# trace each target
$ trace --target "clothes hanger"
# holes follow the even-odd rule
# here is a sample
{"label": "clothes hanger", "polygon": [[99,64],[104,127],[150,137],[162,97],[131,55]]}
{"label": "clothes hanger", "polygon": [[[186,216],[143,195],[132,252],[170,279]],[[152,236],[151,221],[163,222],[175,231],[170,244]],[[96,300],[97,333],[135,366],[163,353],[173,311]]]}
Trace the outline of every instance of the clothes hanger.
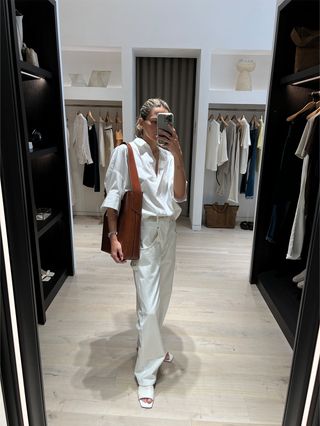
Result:
{"label": "clothes hanger", "polygon": [[217,118],[217,121],[220,121],[223,125],[227,127],[228,125],[221,114],[220,112]]}
{"label": "clothes hanger", "polygon": [[115,120],[116,126],[116,131],[121,132],[121,126],[120,126],[122,122],[120,118],[119,119],[119,114],[120,113],[116,112]]}
{"label": "clothes hanger", "polygon": [[236,114],[234,114],[231,119],[232,120],[237,124],[235,125],[241,125],[241,121],[240,121],[239,117],[236,116]]}
{"label": "clothes hanger", "polygon": [[259,127],[259,123],[255,114],[254,114],[251,119],[250,121],[250,125],[254,125],[256,129],[257,128]]}
{"label": "clothes hanger", "polygon": [[309,114],[306,118],[308,120],[313,117],[315,117],[319,115],[320,115],[320,108],[317,108],[317,109]]}
{"label": "clothes hanger", "polygon": [[313,100],[309,102],[308,102],[304,107],[295,113],[287,117],[286,121],[289,122],[293,121],[293,120],[301,114],[309,110],[315,106],[316,102]]}
{"label": "clothes hanger", "polygon": [[109,110],[108,112],[107,110],[105,120],[106,124],[112,124],[113,122],[114,121],[110,118],[109,114]]}
{"label": "clothes hanger", "polygon": [[120,113],[116,112],[116,116],[115,120],[117,124],[121,124],[122,122],[120,118],[119,119],[119,114]]}
{"label": "clothes hanger", "polygon": [[91,120],[93,121],[91,122],[96,122],[96,121],[91,112],[91,110],[89,110],[86,116],[87,120],[89,118]]}
{"label": "clothes hanger", "polygon": [[209,119],[208,117],[208,121],[210,121],[210,123],[213,119],[214,121],[214,114],[210,114]]}
{"label": "clothes hanger", "polygon": [[320,112],[320,101],[316,102],[315,105],[316,109],[309,114],[306,118],[308,120],[313,117],[317,116]]}

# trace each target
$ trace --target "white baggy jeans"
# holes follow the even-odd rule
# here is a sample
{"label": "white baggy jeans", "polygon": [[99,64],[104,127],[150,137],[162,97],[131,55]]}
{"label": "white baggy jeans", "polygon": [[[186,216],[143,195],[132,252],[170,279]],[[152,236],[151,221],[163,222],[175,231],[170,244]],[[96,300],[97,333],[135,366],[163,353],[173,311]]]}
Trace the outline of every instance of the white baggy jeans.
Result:
{"label": "white baggy jeans", "polygon": [[157,371],[164,359],[166,354],[163,344],[161,334],[161,330],[171,297],[175,263],[176,241],[176,224],[175,219],[168,217],[156,217],[142,220],[141,231],[141,238],[140,259],[131,263],[134,275],[134,279],[136,288],[137,302],[136,308],[137,312],[137,327],[139,335],[138,342],[138,354],[134,373],[139,385],[146,386],[155,384]]}

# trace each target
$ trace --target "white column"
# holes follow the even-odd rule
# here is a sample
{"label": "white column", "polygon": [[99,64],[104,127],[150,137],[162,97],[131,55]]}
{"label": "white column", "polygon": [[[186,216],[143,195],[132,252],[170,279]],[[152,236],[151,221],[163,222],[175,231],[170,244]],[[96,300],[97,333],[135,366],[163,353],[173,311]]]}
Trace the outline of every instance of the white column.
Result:
{"label": "white column", "polygon": [[122,77],[123,99],[122,105],[123,123],[123,133],[124,141],[128,142],[133,140],[134,136],[135,123],[136,119],[135,114],[135,99],[136,81],[135,62],[135,58],[133,53],[133,49],[130,47],[122,46],[122,57],[121,61]]}
{"label": "white column", "polygon": [[190,219],[193,230],[200,230],[202,221],[204,183],[205,161],[206,142],[207,132],[208,104],[210,81],[211,57],[211,53],[209,49],[202,49],[197,65],[196,97],[195,104],[195,133],[192,157],[192,174],[191,185],[190,208]]}

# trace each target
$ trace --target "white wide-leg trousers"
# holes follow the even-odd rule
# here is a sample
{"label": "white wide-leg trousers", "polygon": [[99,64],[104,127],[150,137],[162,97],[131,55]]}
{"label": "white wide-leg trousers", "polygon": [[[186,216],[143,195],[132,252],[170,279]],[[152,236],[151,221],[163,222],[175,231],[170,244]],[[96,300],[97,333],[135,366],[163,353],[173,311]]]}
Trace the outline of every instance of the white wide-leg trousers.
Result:
{"label": "white wide-leg trousers", "polygon": [[139,385],[146,386],[155,384],[157,371],[163,361],[166,354],[163,344],[161,334],[161,329],[168,307],[172,291],[172,286],[175,264],[176,240],[176,223],[174,219],[170,218],[156,217],[157,218],[147,219],[142,221],[141,232],[141,239],[140,260],[130,262],[133,270],[137,297],[137,327],[139,335],[138,342],[138,354],[135,369],[135,376]]}

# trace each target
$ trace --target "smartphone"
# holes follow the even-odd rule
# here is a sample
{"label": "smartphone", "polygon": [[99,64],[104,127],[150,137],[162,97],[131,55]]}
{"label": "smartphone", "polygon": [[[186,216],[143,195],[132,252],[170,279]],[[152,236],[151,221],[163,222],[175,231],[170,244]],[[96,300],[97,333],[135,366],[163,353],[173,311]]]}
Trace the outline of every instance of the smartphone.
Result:
{"label": "smartphone", "polygon": [[160,130],[164,130],[170,133],[171,135],[172,129],[170,128],[170,124],[173,128],[174,124],[174,115],[171,113],[159,113],[157,116],[157,128],[158,144],[161,146],[165,146],[167,142],[167,140],[163,138],[162,140],[160,135],[159,137],[159,132]]}

